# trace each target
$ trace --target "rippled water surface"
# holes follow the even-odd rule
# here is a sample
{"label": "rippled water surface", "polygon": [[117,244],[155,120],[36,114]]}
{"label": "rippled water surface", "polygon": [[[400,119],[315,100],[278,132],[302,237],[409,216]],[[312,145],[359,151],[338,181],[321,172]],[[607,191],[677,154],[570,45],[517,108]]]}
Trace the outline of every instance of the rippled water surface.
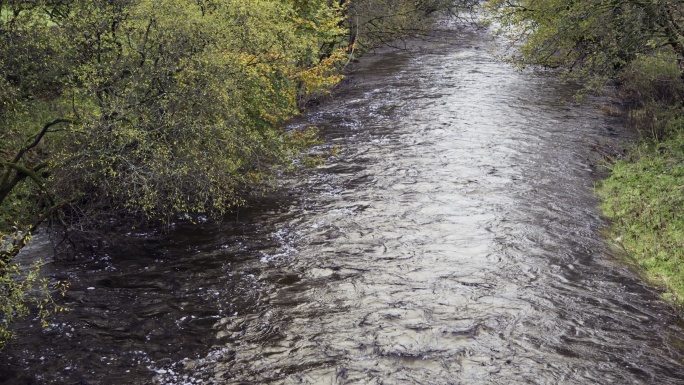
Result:
{"label": "rippled water surface", "polygon": [[471,31],[454,35],[448,43],[424,42],[419,50],[382,53],[366,58],[342,92],[292,125],[321,127],[325,142],[319,151],[336,153],[324,167],[287,180],[282,191],[217,228],[179,229],[166,236],[130,236],[133,252],[55,263],[46,268],[73,281],[66,301],[73,311],[57,318],[46,332],[29,323],[18,325],[21,336],[4,353],[0,376],[5,383],[174,384],[683,384],[682,329],[654,292],[642,285],[611,256],[598,231],[607,224],[600,218],[592,188],[597,179],[594,148],[610,144],[621,123],[596,109],[600,99],[579,107],[570,102],[574,91],[550,73],[520,72],[496,60],[484,32]]}

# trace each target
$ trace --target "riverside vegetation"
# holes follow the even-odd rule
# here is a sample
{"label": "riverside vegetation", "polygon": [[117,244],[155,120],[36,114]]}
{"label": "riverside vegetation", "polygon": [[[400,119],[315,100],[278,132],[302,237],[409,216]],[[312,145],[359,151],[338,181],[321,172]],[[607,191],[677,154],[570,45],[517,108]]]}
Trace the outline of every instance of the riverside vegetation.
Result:
{"label": "riverside vegetation", "polygon": [[684,3],[677,0],[580,0],[571,2],[560,0],[493,0],[489,4],[503,31],[518,41],[519,52],[511,59],[518,65],[540,65],[564,69],[568,77],[582,80],[589,90],[598,90],[610,80],[616,81],[623,96],[634,105],[629,113],[630,121],[642,132],[642,139],[622,159],[612,159],[610,177],[597,187],[604,214],[614,222],[608,234],[647,280],[664,288],[666,298],[679,307],[684,301]]}
{"label": "riverside vegetation", "polygon": [[87,239],[87,235],[119,226],[163,225],[182,217],[189,221],[201,214],[217,220],[252,196],[275,186],[277,171],[300,164],[306,148],[317,140],[315,131],[284,131],[281,124],[300,112],[307,101],[330,90],[341,78],[342,67],[361,51],[409,34],[417,34],[429,29],[432,15],[467,5],[467,1],[438,0],[0,0],[0,264],[0,350],[11,336],[11,322],[36,307],[41,319],[60,309],[51,297],[65,286],[40,277],[37,265],[29,269],[21,268],[15,258],[40,226],[45,225],[71,239]]}

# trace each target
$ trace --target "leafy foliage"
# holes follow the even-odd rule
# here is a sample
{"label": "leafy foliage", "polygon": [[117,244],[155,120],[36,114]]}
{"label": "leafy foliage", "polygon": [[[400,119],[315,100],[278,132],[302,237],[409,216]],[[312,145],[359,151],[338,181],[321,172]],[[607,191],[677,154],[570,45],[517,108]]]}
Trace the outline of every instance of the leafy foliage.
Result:
{"label": "leafy foliage", "polygon": [[[668,110],[668,104],[677,105],[684,98],[684,85],[676,58],[671,54],[661,53],[663,54],[649,56],[641,55],[634,59],[622,72],[619,77],[622,86],[621,90],[623,95],[632,100],[639,102],[646,106],[640,111],[635,111],[636,117],[645,113],[650,114],[659,110]],[[653,119],[647,119],[639,123],[643,130],[650,126],[648,131],[654,134],[654,137],[660,137],[657,130],[653,130]],[[650,108],[654,104],[659,104],[662,108]],[[659,128],[667,128],[667,126],[658,123]]]}
{"label": "leafy foliage", "polygon": [[7,256],[12,256],[30,240],[30,234],[17,231],[12,234],[0,236],[0,287],[0,335],[0,350],[2,350],[7,342],[12,337],[11,324],[16,318],[26,316],[29,312],[29,303],[37,309],[37,315],[43,326],[47,326],[47,318],[52,314],[67,310],[55,303],[52,294],[56,290],[63,296],[68,285],[60,282],[51,284],[48,279],[40,276],[40,261],[30,266],[22,266],[7,259]]}
{"label": "leafy foliage", "polygon": [[[149,218],[165,220],[179,214],[205,212],[219,216],[241,201],[242,190],[261,186],[271,178],[273,165],[285,164],[312,136],[283,132],[278,126],[297,112],[297,98],[300,93],[323,92],[340,79],[335,67],[343,58],[342,51],[320,52],[321,46],[342,36],[340,9],[328,6],[325,1],[230,0],[220,1],[73,1],[67,2],[14,2],[3,6],[7,47],[2,47],[4,52],[29,52],[33,57],[26,61],[26,55],[7,55],[2,65],[2,81],[9,85],[2,101],[7,107],[1,122],[10,128],[5,133],[4,156],[9,162],[12,151],[34,138],[42,123],[51,118],[62,118],[66,126],[59,132],[43,133],[41,148],[19,159],[24,165],[33,155],[38,163],[49,159],[51,184],[44,184],[53,200],[80,204],[96,202],[110,211],[138,212]],[[11,167],[1,169],[11,179]]]}
{"label": "leafy foliage", "polygon": [[[0,2],[0,243],[0,341],[7,337],[9,322],[26,312],[26,304],[35,299],[41,307],[50,299],[45,282],[38,279],[37,270],[23,271],[13,261],[40,223],[49,218],[69,226],[95,226],[106,216],[167,222],[177,216],[204,213],[218,217],[243,201],[246,192],[267,188],[273,181],[276,167],[287,167],[315,138],[313,132],[285,132],[280,125],[298,112],[298,101],[304,94],[325,92],[340,79],[338,64],[345,59],[343,45],[342,9],[324,0],[87,0],[12,0]],[[28,295],[34,286],[43,287],[42,295]]]}
{"label": "leafy foliage", "polygon": [[664,50],[673,53],[676,58],[684,58],[684,6],[678,0],[579,0],[575,1],[551,0],[489,0],[488,6],[502,30],[519,42],[519,52],[513,58],[515,62],[521,65],[533,64],[564,68],[575,71],[578,76],[604,79],[616,75],[627,65],[640,56],[660,54]]}

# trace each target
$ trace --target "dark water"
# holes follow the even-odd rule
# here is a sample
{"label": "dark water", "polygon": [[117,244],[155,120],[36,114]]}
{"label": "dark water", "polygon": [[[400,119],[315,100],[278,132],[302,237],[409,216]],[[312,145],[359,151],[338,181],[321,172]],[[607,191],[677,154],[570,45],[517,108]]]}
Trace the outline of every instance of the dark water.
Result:
{"label": "dark water", "polygon": [[570,103],[574,90],[549,73],[519,72],[495,59],[483,31],[456,34],[448,44],[426,43],[412,52],[389,52],[367,58],[343,92],[292,125],[321,127],[326,142],[318,151],[338,150],[326,165],[301,177],[285,178],[283,190],[217,228],[179,229],[166,236],[130,234],[131,252],[49,264],[46,270],[69,277],[73,284],[65,302],[73,311],[57,318],[45,332],[30,322],[19,325],[20,336],[3,354],[0,375],[4,383],[164,384],[684,384],[682,329],[654,292],[641,284],[611,256],[598,231],[606,225],[599,216],[591,189],[599,174],[592,165],[596,147],[611,143],[621,123],[595,109],[601,98],[580,107]]}

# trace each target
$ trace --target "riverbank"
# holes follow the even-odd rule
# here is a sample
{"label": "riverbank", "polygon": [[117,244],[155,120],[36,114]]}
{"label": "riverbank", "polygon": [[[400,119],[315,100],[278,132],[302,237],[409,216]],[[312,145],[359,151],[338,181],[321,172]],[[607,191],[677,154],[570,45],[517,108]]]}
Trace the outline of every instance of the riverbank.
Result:
{"label": "riverbank", "polygon": [[[684,188],[684,117],[673,108],[658,107],[650,117],[651,127],[658,131],[647,132],[642,124],[643,138],[629,150],[628,156],[610,165],[611,175],[598,186],[597,192],[602,200],[601,210],[613,223],[607,234],[609,238],[624,257],[647,282],[663,289],[663,298],[681,311],[684,298],[684,197],[682,193]],[[632,111],[632,117],[637,116],[645,110]]]}
{"label": "riverbank", "polygon": [[597,193],[602,201],[601,207],[604,214],[613,223],[606,235],[622,256],[646,282],[663,290],[662,297],[681,312],[684,301],[684,205],[684,116],[682,109],[682,100],[684,88],[679,67],[667,52],[651,57],[641,57],[630,64],[619,77],[621,97],[632,102],[633,107],[629,114],[629,125],[639,131],[640,139],[629,148],[625,156],[610,164],[611,175],[597,187]]}

